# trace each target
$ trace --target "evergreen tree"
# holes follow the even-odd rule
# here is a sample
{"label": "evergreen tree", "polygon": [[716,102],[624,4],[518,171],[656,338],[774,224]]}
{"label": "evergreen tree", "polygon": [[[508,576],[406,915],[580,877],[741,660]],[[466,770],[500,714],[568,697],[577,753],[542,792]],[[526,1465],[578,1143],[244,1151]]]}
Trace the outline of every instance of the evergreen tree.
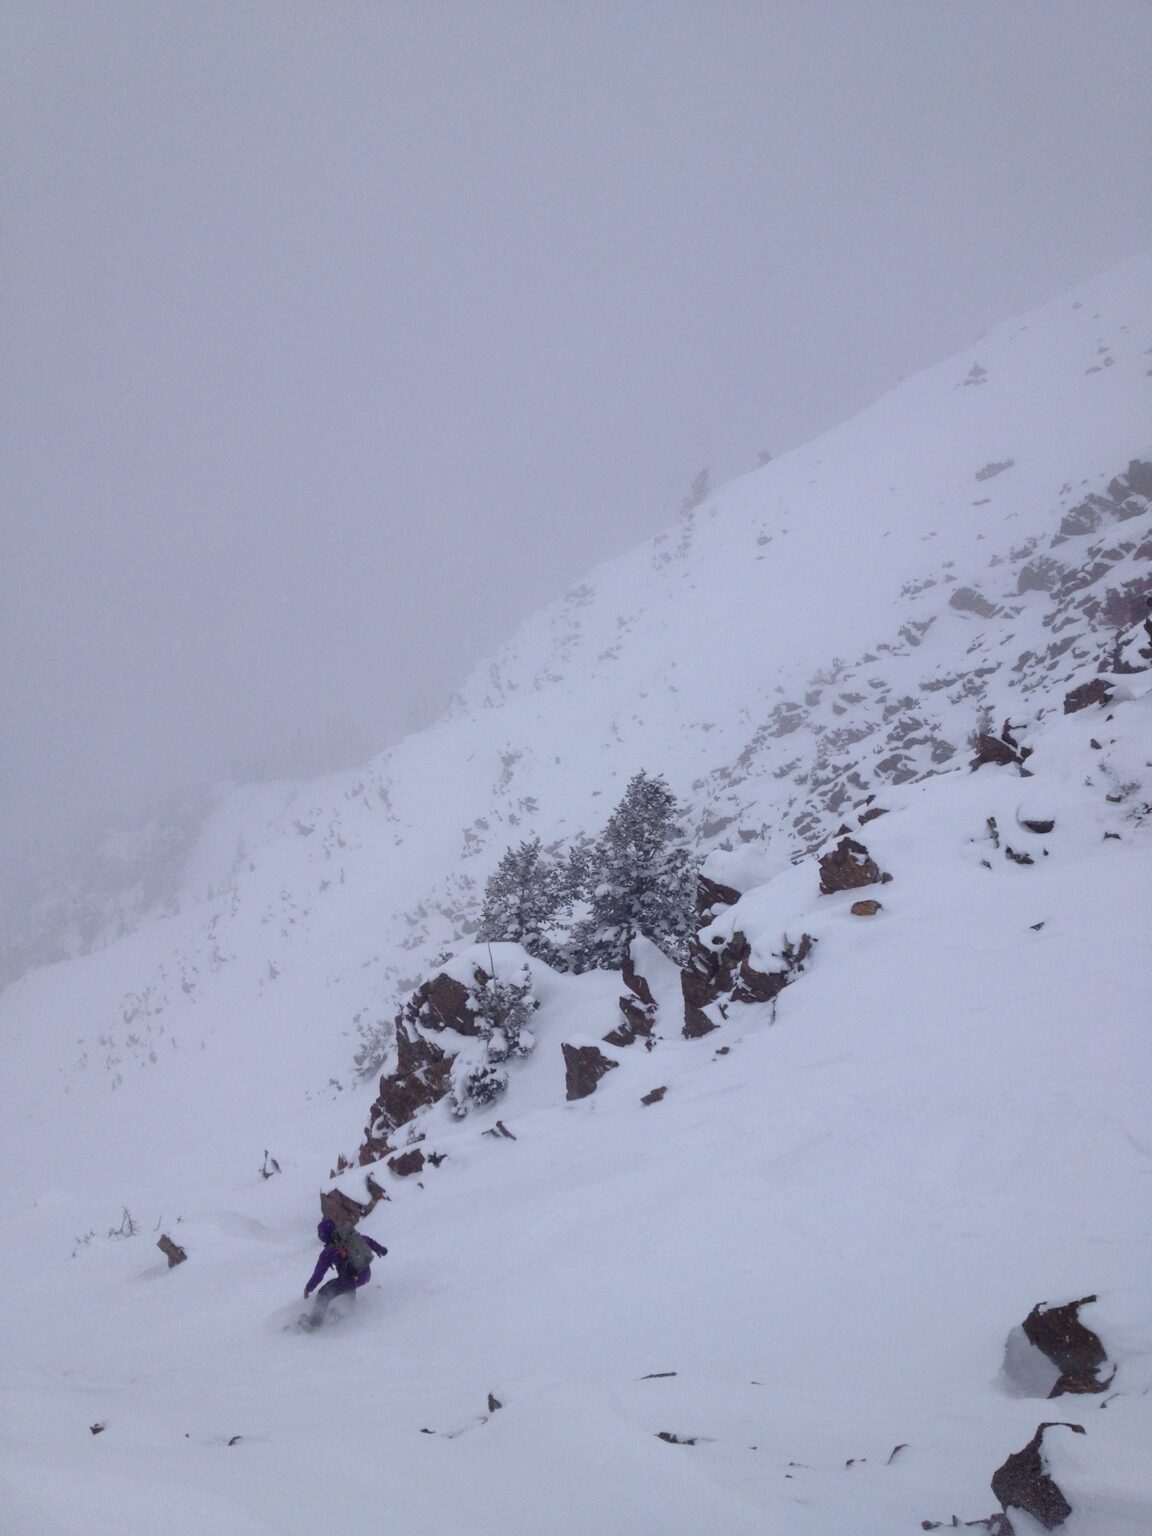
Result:
{"label": "evergreen tree", "polygon": [[504,1065],[509,1059],[526,1056],[535,1046],[535,1038],[529,1025],[539,1003],[533,994],[530,969],[525,964],[504,981],[477,969],[468,1002],[477,1022],[478,1037],[459,1052],[453,1064],[449,1095],[450,1108],[456,1117],[463,1118],[472,1107],[490,1105],[508,1086],[508,1073]]}
{"label": "evergreen tree", "polygon": [[697,860],[691,854],[678,821],[679,806],[664,779],[641,771],[632,779],[590,855],[591,873],[588,915],[578,923],[572,937],[572,962],[574,970],[621,968],[633,938],[643,934],[676,962],[683,960],[686,942],[696,925]]}
{"label": "evergreen tree", "polygon": [[569,849],[561,872],[564,894],[564,905],[569,907],[587,900],[595,883],[595,844],[582,833],[580,840]]}
{"label": "evergreen tree", "polygon": [[486,886],[476,937],[478,942],[518,942],[531,954],[547,963],[554,963],[557,948],[549,935],[567,898],[565,872],[544,854],[538,836],[508,849]]}
{"label": "evergreen tree", "polygon": [[688,492],[681,505],[681,516],[685,516],[693,511],[705,501],[711,494],[710,468],[706,467],[699,471],[693,480]]}

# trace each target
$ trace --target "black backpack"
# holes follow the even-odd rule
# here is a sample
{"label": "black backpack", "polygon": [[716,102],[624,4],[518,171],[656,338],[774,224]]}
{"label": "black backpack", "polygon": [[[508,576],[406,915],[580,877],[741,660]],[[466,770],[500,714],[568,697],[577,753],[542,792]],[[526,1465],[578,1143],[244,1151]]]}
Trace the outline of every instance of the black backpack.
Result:
{"label": "black backpack", "polygon": [[350,1271],[358,1276],[369,1267],[373,1257],[373,1251],[360,1233],[351,1224],[341,1224],[337,1226],[333,1242],[340,1252]]}

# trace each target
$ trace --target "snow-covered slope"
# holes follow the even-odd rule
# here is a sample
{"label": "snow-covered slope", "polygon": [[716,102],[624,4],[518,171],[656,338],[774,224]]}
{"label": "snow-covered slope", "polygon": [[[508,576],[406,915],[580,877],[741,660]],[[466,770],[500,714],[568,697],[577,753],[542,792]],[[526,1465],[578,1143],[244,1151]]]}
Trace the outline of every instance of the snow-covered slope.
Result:
{"label": "snow-covered slope", "polygon": [[[1113,658],[1114,642],[1143,615],[1148,572],[1152,442],[1152,260],[1143,260],[994,334],[826,437],[723,490],[650,544],[594,572],[471,679],[447,719],[354,774],[236,794],[205,829],[176,911],[96,954],[29,975],[3,995],[4,1294],[9,1298],[0,1493],[13,1532],[309,1532],[337,1506],[349,1532],[881,1532],[991,1512],[990,1473],[1047,1418],[1074,1418],[1090,1432],[1058,1448],[1076,1536],[1126,1536],[1152,1522],[1142,1455],[1152,1391],[1152,1325],[1139,1287],[1147,1266],[1150,704],[1142,671],[1120,676],[1111,705],[1063,716],[1064,693],[1116,663],[1143,667],[1138,639]],[[705,1040],[682,1040],[675,977],[657,974],[658,1044],[627,1048],[592,1099],[566,1104],[560,1042],[599,1041],[617,1019],[618,976],[539,977],[538,1043],[495,1112],[453,1124],[441,1105],[417,1129],[447,1160],[418,1181],[384,1178],[392,1199],[367,1222],[391,1248],[355,1318],[316,1338],[282,1333],[310,1267],[309,1231],[338,1153],[354,1156],[373,1091],[349,1074],[361,1029],[387,1017],[444,946],[466,941],[484,880],[510,841],[594,833],[637,768],[664,773],[684,800],[711,873],[748,892],[716,932],[744,931],[765,964],[787,935],[819,940],[809,969],[772,1005],[738,1006]],[[1035,1303],[1083,1297],[1118,1373],[1109,1394],[1046,1404],[1003,1359],[1006,1339]],[[889,811],[860,834],[893,879],[874,918],[852,916],[849,895],[819,896],[812,848],[869,804]],[[965,768],[973,729],[1008,716],[1032,750],[1029,780],[1010,767]],[[151,1230],[171,1229],[191,1259],[168,1274]],[[114,1241],[125,1208],[144,1232]],[[517,1139],[483,1136],[498,1113]]]}

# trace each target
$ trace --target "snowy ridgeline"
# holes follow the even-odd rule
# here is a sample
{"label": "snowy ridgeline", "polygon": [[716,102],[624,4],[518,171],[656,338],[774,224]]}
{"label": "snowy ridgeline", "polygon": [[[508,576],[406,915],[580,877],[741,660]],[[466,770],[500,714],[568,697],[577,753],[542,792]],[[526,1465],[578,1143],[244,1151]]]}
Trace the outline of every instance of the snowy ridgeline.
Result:
{"label": "snowy ridgeline", "polygon": [[[1152,1325],[1147,1304],[1148,890],[1152,719],[1145,595],[1150,554],[1148,262],[987,338],[975,352],[908,384],[860,419],[695,507],[668,535],[595,573],[472,680],[451,717],[354,774],[232,795],[209,820],[166,913],[87,957],[31,974],[3,995],[0,1143],[9,1244],[0,1271],[15,1318],[0,1394],[0,1508],[21,1536],[136,1530],[309,1533],[335,1510],[350,1533],[731,1532],[848,1536],[984,1518],[1027,1495],[992,1475],[1055,1419],[1035,1450],[1070,1506],[1065,1536],[1127,1536],[1152,1524],[1145,1460],[1152,1392]],[[712,917],[606,956],[583,942],[613,936],[607,835],[640,769],[667,777],[706,869]],[[317,1252],[310,1238],[322,1193],[373,1207],[364,1226],[390,1247],[351,1316],[316,1339],[285,1333]],[[562,922],[513,934],[483,894],[509,849],[526,848],[569,880]],[[1061,1368],[1021,1331],[1087,1296],[1079,1321],[1100,1342]],[[386,1081],[357,1082],[349,1064],[368,1039],[380,1045]],[[151,1245],[166,1233],[189,1254],[173,1271]],[[1089,1391],[1047,1402],[1062,1373]],[[672,860],[665,896],[690,864]]]}

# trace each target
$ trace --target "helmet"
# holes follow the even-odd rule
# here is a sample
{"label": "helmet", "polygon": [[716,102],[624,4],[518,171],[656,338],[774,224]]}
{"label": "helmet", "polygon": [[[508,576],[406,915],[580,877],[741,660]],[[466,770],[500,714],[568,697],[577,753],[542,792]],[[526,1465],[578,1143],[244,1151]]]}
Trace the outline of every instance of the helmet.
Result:
{"label": "helmet", "polygon": [[336,1234],[336,1224],[331,1218],[326,1218],[321,1220],[317,1227],[317,1236],[323,1243],[327,1244],[331,1242]]}

